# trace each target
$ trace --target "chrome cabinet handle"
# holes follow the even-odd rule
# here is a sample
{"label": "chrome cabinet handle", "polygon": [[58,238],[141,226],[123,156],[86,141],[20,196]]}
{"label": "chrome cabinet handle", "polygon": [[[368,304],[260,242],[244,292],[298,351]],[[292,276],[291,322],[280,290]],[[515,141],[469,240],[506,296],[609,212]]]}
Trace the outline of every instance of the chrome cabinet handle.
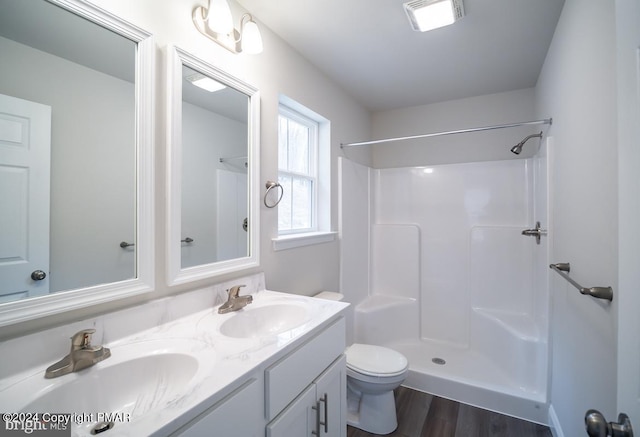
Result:
{"label": "chrome cabinet handle", "polygon": [[320,402],[324,402],[324,422],[319,421],[319,425],[323,425],[324,427],[324,432],[328,434],[328,397],[326,392],[323,397],[318,401],[318,405]]}
{"label": "chrome cabinet handle", "polygon": [[[319,436],[320,434],[320,429],[322,425],[324,428],[324,434],[328,433],[328,397],[326,392],[321,399],[317,400],[315,406],[312,406],[312,409],[316,411],[316,425],[315,430],[311,432],[313,436],[314,435]],[[321,418],[320,407],[320,403],[324,403],[324,421],[321,421],[320,416]]]}
{"label": "chrome cabinet handle", "polygon": [[311,433],[312,435],[319,436],[320,434],[320,423],[321,425],[320,418],[320,401],[318,400],[315,405],[311,407],[312,409],[316,411],[316,421],[315,430],[312,430]]}

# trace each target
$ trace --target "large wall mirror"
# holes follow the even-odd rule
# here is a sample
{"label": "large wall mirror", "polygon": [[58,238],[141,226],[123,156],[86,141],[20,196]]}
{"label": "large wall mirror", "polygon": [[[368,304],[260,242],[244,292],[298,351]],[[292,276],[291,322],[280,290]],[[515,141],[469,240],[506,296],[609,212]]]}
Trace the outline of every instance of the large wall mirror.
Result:
{"label": "large wall mirror", "polygon": [[170,185],[168,203],[168,284],[178,284],[234,271],[258,265],[258,235],[259,223],[258,184],[259,96],[258,90],[225,72],[175,47],[168,47],[169,114],[168,179]]}
{"label": "large wall mirror", "polygon": [[153,194],[152,119],[154,76],[154,44],[149,34],[86,2],[79,0],[0,0],[0,192],[0,326],[113,300],[153,289]]}

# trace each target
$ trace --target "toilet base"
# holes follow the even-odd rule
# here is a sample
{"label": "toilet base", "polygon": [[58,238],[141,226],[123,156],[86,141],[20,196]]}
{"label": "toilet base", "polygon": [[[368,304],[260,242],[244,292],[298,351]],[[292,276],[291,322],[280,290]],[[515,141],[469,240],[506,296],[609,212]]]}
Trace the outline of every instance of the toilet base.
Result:
{"label": "toilet base", "polygon": [[347,424],[367,432],[380,435],[389,434],[396,430],[398,425],[393,391],[389,391],[377,394],[359,393],[349,388],[347,389],[347,403],[348,407],[347,416]]}

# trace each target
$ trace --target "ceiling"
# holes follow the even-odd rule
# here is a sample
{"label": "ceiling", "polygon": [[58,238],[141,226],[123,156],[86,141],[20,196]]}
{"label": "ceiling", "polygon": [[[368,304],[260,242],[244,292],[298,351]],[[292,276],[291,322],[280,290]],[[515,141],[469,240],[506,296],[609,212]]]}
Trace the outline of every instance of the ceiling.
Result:
{"label": "ceiling", "polygon": [[236,0],[260,22],[289,43],[296,50],[336,82],[368,109],[374,111],[413,106],[531,87],[535,86],[565,0],[464,0],[465,16],[453,25],[425,33],[413,31],[403,9],[404,0]]}

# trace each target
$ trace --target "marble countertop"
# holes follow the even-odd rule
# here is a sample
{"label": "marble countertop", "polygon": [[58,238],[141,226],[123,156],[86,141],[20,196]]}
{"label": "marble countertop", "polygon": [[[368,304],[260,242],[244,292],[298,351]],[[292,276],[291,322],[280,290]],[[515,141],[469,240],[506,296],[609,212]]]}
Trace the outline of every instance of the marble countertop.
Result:
{"label": "marble countertop", "polygon": [[[168,435],[187,423],[240,385],[247,376],[271,364],[303,342],[319,328],[332,322],[348,307],[347,303],[326,300],[259,289],[252,294],[254,302],[241,311],[218,315],[216,306],[182,316],[104,344],[111,349],[111,357],[89,368],[54,379],[44,379],[44,371],[52,362],[39,362],[25,370],[0,375],[0,412],[72,413],[79,423],[71,422],[72,436],[87,436],[96,423],[82,419],[100,419],[94,415],[102,411],[83,411],[83,403],[71,402],[65,411],[64,390],[80,390],[82,395],[91,398],[92,394],[82,390],[83,386],[92,387],[99,372],[106,385],[105,391],[127,390],[126,384],[134,385],[154,372],[154,354],[171,355],[164,365],[169,367],[167,381],[160,376],[156,387],[148,386],[130,402],[120,401],[128,406],[118,410],[124,419],[107,432],[109,436]],[[221,334],[221,326],[233,317],[270,305],[298,306],[301,315],[292,329],[275,328],[236,338]],[[132,359],[143,358],[137,366],[123,367],[131,375],[116,375],[111,384],[106,371]],[[6,353],[11,345],[0,346],[0,352]],[[54,399],[50,405],[45,400],[48,393]],[[184,366],[183,370],[177,371],[170,366]],[[49,411],[38,411],[33,408],[53,408]],[[109,405],[98,402],[87,405]],[[140,311],[139,317],[145,317],[144,311]],[[119,389],[118,381],[126,386]]]}

